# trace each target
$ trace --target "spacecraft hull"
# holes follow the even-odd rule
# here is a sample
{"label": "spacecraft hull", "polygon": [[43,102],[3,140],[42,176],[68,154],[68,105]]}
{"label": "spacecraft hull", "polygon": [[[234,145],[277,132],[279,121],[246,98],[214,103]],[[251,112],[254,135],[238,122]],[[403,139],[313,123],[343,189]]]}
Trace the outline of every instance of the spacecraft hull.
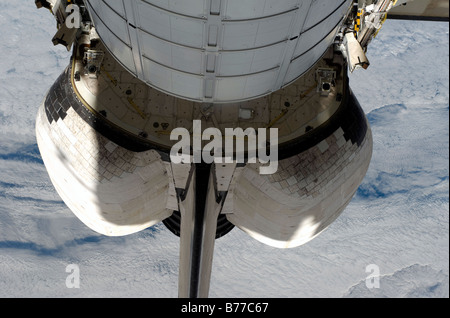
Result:
{"label": "spacecraft hull", "polygon": [[[179,213],[183,192],[188,186],[189,176],[192,172],[192,165],[181,165],[171,162],[169,144],[155,143],[126,129],[127,124],[121,127],[91,107],[77,87],[81,87],[75,78],[75,63],[71,64],[51,88],[39,111],[36,128],[39,147],[53,184],[70,209],[90,228],[104,235],[117,236],[134,233],[163,221],[170,230],[180,236],[181,223]],[[230,231],[234,225],[266,244],[281,248],[293,247],[306,243],[331,224],[348,204],[367,171],[372,151],[371,131],[365,116],[359,104],[349,88],[345,69],[342,65],[334,68],[338,74],[333,91],[322,97],[316,91],[305,105],[316,102],[323,110],[299,127],[311,124],[301,134],[280,144],[278,170],[274,174],[265,176],[259,174],[260,164],[255,163],[226,165],[214,165],[216,191],[222,195],[222,205],[216,237],[221,237]],[[316,117],[324,117],[324,113],[329,115],[326,120],[318,121]],[[285,109],[297,107],[285,104]]]}
{"label": "spacecraft hull", "polygon": [[254,0],[250,1],[232,0],[161,1],[157,0],[139,1],[135,0],[108,2],[100,0],[87,0],[87,4],[92,19],[102,40],[109,51],[128,71],[147,84],[161,91],[180,98],[201,102],[222,103],[243,101],[270,94],[289,84],[306,72],[318,61],[332,43],[352,4],[352,0]]}

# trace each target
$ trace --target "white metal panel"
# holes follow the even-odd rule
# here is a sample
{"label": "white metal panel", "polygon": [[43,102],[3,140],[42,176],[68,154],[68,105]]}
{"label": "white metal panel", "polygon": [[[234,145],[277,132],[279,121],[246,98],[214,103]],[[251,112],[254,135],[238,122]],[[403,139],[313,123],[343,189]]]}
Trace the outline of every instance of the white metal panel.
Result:
{"label": "white metal panel", "polygon": [[126,20],[108,5],[104,1],[100,0],[91,0],[90,2],[94,11],[96,15],[100,17],[103,24],[122,41],[128,45],[130,45],[130,40],[128,32],[127,24]]}
{"label": "white metal panel", "polygon": [[225,100],[240,100],[244,95],[245,90],[245,86],[247,79],[246,77],[228,77],[224,78],[218,78],[216,84],[216,90],[215,95],[216,99],[220,101]]}
{"label": "white metal panel", "polygon": [[144,57],[143,62],[144,72],[146,77],[145,78],[146,81],[151,83],[160,89],[166,92],[171,92],[172,90],[171,73],[172,75],[173,70],[169,69],[163,65],[154,62]]}
{"label": "white metal panel", "polygon": [[211,1],[205,0],[142,0],[150,5],[156,6],[163,9],[184,15],[203,18],[206,16],[208,8],[208,3]]}
{"label": "white metal panel", "polygon": [[176,92],[180,96],[185,96],[190,99],[194,99],[199,100],[203,98],[203,78],[199,76],[178,72],[174,71],[172,74],[172,79],[173,91]]}
{"label": "white metal panel", "polygon": [[193,99],[197,100],[202,98],[203,84],[202,77],[195,75],[180,72],[166,67],[148,59],[143,58],[144,70],[146,76],[145,80],[152,83],[161,90],[165,92],[169,92],[175,95],[187,97],[189,99]]}
{"label": "white metal panel", "polygon": [[201,48],[203,45],[204,21],[186,17],[155,8],[143,2],[138,2],[137,7],[138,20],[140,29],[157,37],[182,45]]}
{"label": "white metal panel", "polygon": [[277,69],[269,71],[240,77],[225,77],[217,78],[216,91],[215,97],[217,102],[225,102],[229,100],[242,100],[246,99],[246,96],[261,96],[270,93],[272,89],[278,73]]}
{"label": "white metal panel", "polygon": [[254,50],[223,52],[220,55],[219,60],[219,64],[217,72],[217,76],[228,76],[239,75],[244,73],[249,74],[265,71],[279,66],[283,57],[285,47],[285,43],[280,43],[275,45]]}
{"label": "white metal panel", "polygon": [[312,48],[298,57],[293,60],[290,65],[284,81],[284,85],[289,84],[311,68],[322,56],[333,41],[338,30],[337,26],[324,40],[320,42]]}
{"label": "white metal panel", "polygon": [[230,20],[239,20],[252,19],[264,17],[274,15],[285,12],[295,9],[299,6],[300,0],[285,0],[281,1],[277,0],[223,0],[224,4],[224,11],[225,19]]}
{"label": "white metal panel", "polygon": [[331,14],[338,8],[343,8],[348,9],[348,8],[352,1],[350,0],[313,0],[304,26],[303,31],[307,30],[328,17]]}
{"label": "white metal panel", "polygon": [[294,58],[304,53],[326,37],[331,31],[335,29],[337,24],[343,19],[343,15],[346,13],[347,7],[342,6],[326,19],[320,23],[309,29],[304,33],[301,36],[294,53]]}
{"label": "white metal panel", "polygon": [[[122,17],[125,18],[126,16],[125,9],[123,4],[123,0],[116,0],[114,1],[107,1],[107,5],[108,5],[117,13]],[[103,0],[104,2],[106,1],[104,0]]]}
{"label": "white metal panel", "polygon": [[260,47],[269,45],[288,40],[290,32],[290,28],[292,24],[294,16],[293,11],[285,14],[268,18],[257,20],[244,21],[224,22],[224,33],[222,45],[223,50],[240,50]]}
{"label": "white metal panel", "polygon": [[278,43],[279,41],[288,40],[295,15],[297,13],[291,12],[278,16],[271,17],[270,19],[263,19],[260,23],[258,32],[255,43],[255,47],[259,47],[267,45],[274,43]]}
{"label": "white metal panel", "polygon": [[272,92],[274,84],[277,78],[278,73],[278,69],[274,69],[267,72],[260,73],[252,75],[247,76],[247,81],[245,89],[245,96],[260,96],[268,94]]}
{"label": "white metal panel", "polygon": [[171,43],[155,37],[143,32],[141,35],[142,42],[142,54],[146,57],[160,64],[167,65],[178,70],[191,73],[200,74],[203,70],[203,60],[204,54],[200,50],[184,47],[173,45]]}

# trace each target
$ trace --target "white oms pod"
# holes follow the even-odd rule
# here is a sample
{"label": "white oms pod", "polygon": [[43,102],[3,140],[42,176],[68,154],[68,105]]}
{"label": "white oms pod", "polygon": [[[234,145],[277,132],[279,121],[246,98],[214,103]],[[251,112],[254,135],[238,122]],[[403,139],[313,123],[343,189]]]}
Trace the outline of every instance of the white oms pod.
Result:
{"label": "white oms pod", "polygon": [[75,215],[90,228],[99,233],[109,236],[121,236],[138,232],[159,222],[171,215],[173,211],[168,203],[170,182],[165,166],[158,153],[152,150],[141,152],[132,152],[112,142],[94,129],[78,114],[80,101],[75,97],[70,80],[69,68],[60,77],[51,89],[38,113],[36,127],[36,135],[40,151],[52,182],[60,196]]}

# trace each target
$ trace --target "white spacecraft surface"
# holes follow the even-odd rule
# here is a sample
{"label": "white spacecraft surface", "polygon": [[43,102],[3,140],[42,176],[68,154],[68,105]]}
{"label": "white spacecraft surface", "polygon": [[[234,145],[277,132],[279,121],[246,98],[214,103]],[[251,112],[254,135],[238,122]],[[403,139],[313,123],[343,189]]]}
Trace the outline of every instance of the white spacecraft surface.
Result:
{"label": "white spacecraft surface", "polygon": [[[56,17],[58,29],[53,41],[73,51],[69,65],[50,89],[38,112],[36,130],[38,145],[51,180],[59,195],[78,218],[92,230],[107,236],[122,236],[138,232],[161,222],[180,239],[179,297],[208,297],[215,240],[237,227],[262,243],[279,248],[292,248],[306,243],[326,229],[342,212],[351,200],[367,172],[372,154],[372,136],[368,121],[349,85],[348,72],[371,65],[365,53],[373,37],[377,35],[389,13],[398,18],[448,19],[448,1],[407,1],[295,0],[210,0],[48,1],[36,0],[37,7],[47,7]],[[173,152],[180,139],[191,141]],[[276,169],[266,174],[264,169],[273,163]],[[173,136],[178,128],[187,133]]]}

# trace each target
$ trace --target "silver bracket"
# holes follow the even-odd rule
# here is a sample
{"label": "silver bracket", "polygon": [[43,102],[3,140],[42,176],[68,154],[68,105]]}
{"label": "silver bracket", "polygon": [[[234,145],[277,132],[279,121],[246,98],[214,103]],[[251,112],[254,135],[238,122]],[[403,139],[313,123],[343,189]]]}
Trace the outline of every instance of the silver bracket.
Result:
{"label": "silver bracket", "polygon": [[90,76],[88,77],[92,78],[98,78],[98,75],[105,55],[103,51],[95,50],[89,50],[84,53],[84,59],[83,59],[85,66],[85,74]]}
{"label": "silver bracket", "polygon": [[335,85],[336,73],[337,72],[332,69],[324,68],[319,68],[316,72],[316,80],[318,84],[317,88],[317,92],[321,94],[321,96],[327,96],[330,94],[331,90]]}

